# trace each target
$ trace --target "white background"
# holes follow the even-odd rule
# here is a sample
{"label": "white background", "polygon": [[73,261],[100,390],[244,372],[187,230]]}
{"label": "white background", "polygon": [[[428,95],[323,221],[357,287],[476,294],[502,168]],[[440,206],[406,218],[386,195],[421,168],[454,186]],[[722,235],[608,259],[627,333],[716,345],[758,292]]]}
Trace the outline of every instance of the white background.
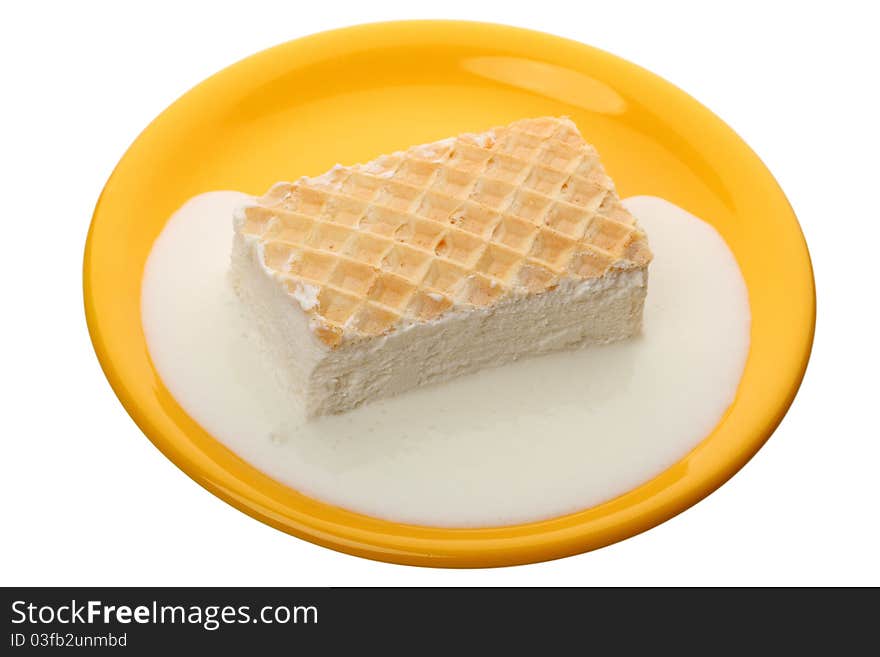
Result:
{"label": "white background", "polygon": [[[878,159],[877,39],[867,3],[751,3],[607,2],[381,2],[186,2],[3,3],[0,9],[0,179],[3,185],[0,328],[2,538],[0,542],[0,585],[373,585],[880,584],[878,369],[877,259],[880,235],[877,205]],[[812,250],[818,289],[819,311],[814,352],[803,386],[789,414],[771,440],[737,476],[702,503],[652,531],[593,553],[544,564],[482,571],[445,571],[380,564],[319,548],[258,523],[212,496],[180,472],[145,439],[116,400],[93,355],[82,312],[81,256],[90,216],[104,182],[129,144],[152,118],[187,89],[220,68],[268,46],[320,30],[369,21],[416,17],[478,19],[539,29],[596,45],[651,69],[694,95],[738,131],[772,170],[795,207]]]}

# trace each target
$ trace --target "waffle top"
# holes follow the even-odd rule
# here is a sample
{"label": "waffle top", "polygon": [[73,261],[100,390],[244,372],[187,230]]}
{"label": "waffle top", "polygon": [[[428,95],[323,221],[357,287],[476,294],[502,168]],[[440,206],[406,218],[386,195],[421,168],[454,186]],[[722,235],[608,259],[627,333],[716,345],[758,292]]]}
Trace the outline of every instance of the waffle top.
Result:
{"label": "waffle top", "polygon": [[334,168],[322,175],[274,185],[266,195],[241,209],[236,218],[236,231],[256,242],[262,265],[280,280],[310,318],[310,326],[318,338],[331,348],[350,340],[389,333],[409,324],[430,321],[452,310],[494,305],[508,298],[551,291],[562,279],[584,280],[603,276],[610,268],[644,267],[652,259],[645,235],[621,202],[593,147],[586,143],[571,120],[550,117],[523,120],[479,134],[467,134],[382,156],[366,164]]}

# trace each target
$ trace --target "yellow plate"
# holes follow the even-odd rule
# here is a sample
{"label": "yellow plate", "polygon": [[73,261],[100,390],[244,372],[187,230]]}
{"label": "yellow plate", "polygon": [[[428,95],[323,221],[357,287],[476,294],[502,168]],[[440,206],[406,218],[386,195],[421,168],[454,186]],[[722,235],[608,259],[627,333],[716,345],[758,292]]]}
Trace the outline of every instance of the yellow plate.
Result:
{"label": "yellow plate", "polygon": [[[84,289],[87,320],[97,355],[114,390],[139,427],[181,469],[214,494],[261,521],[315,543],[360,556],[406,564],[467,567],[498,566],[552,559],[594,549],[641,532],[675,515],[713,491],[747,462],[775,429],[796,393],[808,360],[815,321],[815,293],[809,255],[796,218],[770,172],[727,125],[689,96],[648,71],[592,47],[540,33],[490,24],[427,21],[372,24],[318,34],[269,49],[233,65],[198,85],[161,114],[135,141],[110,177],[96,207],[85,251]],[[596,507],[547,521],[490,529],[439,529],[393,523],[350,512],[307,497],[270,479],[225,448],[190,418],[167,391],[149,359],[140,319],[140,287],[145,258],[168,217],[188,198],[208,190],[231,189],[262,194],[275,180],[318,174],[338,162],[355,163],[407,146],[532,116],[569,114],[601,154],[622,195],[657,194],[714,223],[735,254],[748,285],[752,316],[751,349],[735,401],[715,430],[680,462],[638,488]]]}

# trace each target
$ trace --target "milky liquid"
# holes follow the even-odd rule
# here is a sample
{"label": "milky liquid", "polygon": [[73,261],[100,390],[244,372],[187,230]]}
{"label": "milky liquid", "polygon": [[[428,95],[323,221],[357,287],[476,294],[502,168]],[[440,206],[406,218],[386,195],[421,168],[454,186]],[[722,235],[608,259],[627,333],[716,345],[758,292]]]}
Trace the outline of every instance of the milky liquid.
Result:
{"label": "milky liquid", "polygon": [[713,429],[734,397],[748,351],[750,316],[746,288],[733,256],[714,228],[660,198],[634,197],[625,202],[647,232],[655,258],[650,267],[643,336],[622,343],[536,357],[369,404],[344,414],[305,422],[299,402],[280,393],[254,326],[228,284],[233,208],[248,197],[234,192],[213,192],[193,198],[171,218],[154,245],[145,270],[142,293],[143,322],[150,354],[163,382],[185,410],[214,437],[267,475],[314,498],[359,512],[395,521],[436,526],[493,526],[539,520],[588,508],[632,489],[681,459]]}

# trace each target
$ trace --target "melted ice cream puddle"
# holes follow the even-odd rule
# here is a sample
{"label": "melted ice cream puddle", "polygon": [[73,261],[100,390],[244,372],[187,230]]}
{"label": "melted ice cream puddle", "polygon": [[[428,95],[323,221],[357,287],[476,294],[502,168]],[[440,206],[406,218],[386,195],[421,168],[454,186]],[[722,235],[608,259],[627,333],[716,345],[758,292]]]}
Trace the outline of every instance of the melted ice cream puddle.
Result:
{"label": "melted ice cream puddle", "polygon": [[530,359],[373,403],[342,415],[305,422],[298,401],[280,393],[255,329],[226,281],[232,237],[232,210],[248,197],[235,192],[213,192],[194,197],[171,218],[154,245],[145,270],[142,293],[142,316],[150,355],[165,384],[184,409],[214,437],[267,475],[314,498],[359,512],[396,521],[435,526],[493,526],[539,520],[587,508],[621,494],[652,478],[684,456],[712,430],[734,397],[748,352],[750,316],[746,288],[732,253],[712,227],[666,201],[653,197],[634,197],[625,202],[647,232],[655,258],[651,265],[643,336],[626,342]]}

